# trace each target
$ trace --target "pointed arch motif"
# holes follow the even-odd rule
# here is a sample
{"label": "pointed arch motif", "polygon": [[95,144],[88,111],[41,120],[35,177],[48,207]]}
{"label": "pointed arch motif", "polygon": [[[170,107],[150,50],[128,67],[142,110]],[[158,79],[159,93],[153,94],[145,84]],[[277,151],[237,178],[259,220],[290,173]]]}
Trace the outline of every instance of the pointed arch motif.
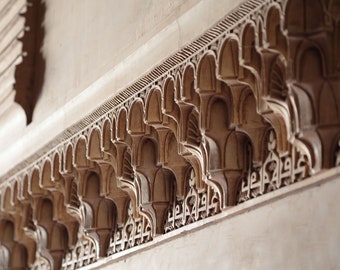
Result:
{"label": "pointed arch motif", "polygon": [[161,93],[159,89],[154,89],[152,90],[151,90],[147,98],[146,107],[145,119],[148,124],[161,124],[162,122],[162,110]]}
{"label": "pointed arch motif", "polygon": [[208,53],[202,57],[198,65],[197,76],[197,86],[198,90],[203,92],[208,91],[212,91],[216,90],[216,62],[215,57],[212,53]]}
{"label": "pointed arch motif", "polygon": [[232,37],[228,38],[224,41],[219,54],[219,58],[218,73],[222,80],[231,79],[237,79],[239,75],[239,43],[236,37]]}
{"label": "pointed arch motif", "polygon": [[0,256],[7,265],[11,265],[14,251],[24,255],[23,266],[59,268],[80,267],[104,257],[150,241],[159,235],[216,214],[227,208],[307,178],[314,173],[339,165],[340,103],[338,66],[339,50],[339,11],[333,7],[334,2],[298,0],[255,0],[246,2],[201,37],[186,46],[127,88],[110,99],[97,110],[55,139],[25,164],[17,168],[0,183],[1,207],[0,212],[1,222],[6,219],[13,223],[14,233],[0,247]]}
{"label": "pointed arch motif", "polygon": [[95,127],[95,128],[92,129],[89,139],[88,146],[88,151],[87,155],[90,159],[94,159],[94,160],[103,158],[102,157],[102,135],[100,129]]}
{"label": "pointed arch motif", "polygon": [[145,131],[144,118],[143,120],[144,110],[143,108],[144,106],[141,100],[135,100],[130,109],[129,118],[129,126],[128,128],[131,134],[143,134]]}

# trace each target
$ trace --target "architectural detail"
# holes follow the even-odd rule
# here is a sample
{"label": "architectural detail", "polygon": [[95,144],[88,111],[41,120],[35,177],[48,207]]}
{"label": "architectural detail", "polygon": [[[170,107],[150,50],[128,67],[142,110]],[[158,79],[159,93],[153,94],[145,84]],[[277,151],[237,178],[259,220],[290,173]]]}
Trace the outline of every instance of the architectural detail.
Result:
{"label": "architectural detail", "polygon": [[51,266],[48,260],[42,257],[37,257],[34,264],[31,267],[32,270],[39,270],[43,269],[50,270],[51,268]]}
{"label": "architectural detail", "polygon": [[[5,258],[0,262],[11,268],[24,269],[28,267],[35,269],[76,269],[116,253],[150,241],[160,235],[185,225],[219,213],[229,207],[302,180],[327,168],[339,165],[340,104],[339,55],[339,11],[326,1],[316,0],[311,2],[296,0],[248,0],[200,37],[167,59],[145,76],[104,104],[100,108],[53,140],[49,145],[5,175],[0,182],[0,231],[9,232],[0,237],[0,258]],[[21,258],[14,262],[14,255]]]}
{"label": "architectural detail", "polygon": [[62,262],[62,268],[63,270],[72,269],[76,269],[90,264],[95,262],[96,261],[98,256],[96,250],[95,244],[93,240],[88,237],[83,237],[83,239],[80,239],[74,249],[68,252],[65,256]]}
{"label": "architectural detail", "polygon": [[217,192],[214,191],[213,188],[208,186],[207,190],[203,189],[198,190],[195,185],[196,182],[193,170],[190,173],[189,184],[190,188],[184,199],[176,199],[174,202],[172,207],[168,210],[166,222],[164,226],[164,232],[166,233],[173,230],[207,217],[214,215],[220,212],[220,199]]}
{"label": "architectural detail", "polygon": [[311,162],[303,151],[292,145],[292,151],[290,152],[279,153],[276,148],[276,140],[272,130],[269,135],[268,148],[268,153],[267,157],[260,168],[256,168],[249,170],[248,175],[242,182],[241,191],[239,198],[239,202],[243,202],[269,192],[294,183],[303,179],[310,174],[310,166]]}
{"label": "architectural detail", "polygon": [[126,222],[122,225],[118,225],[116,230],[110,240],[109,248],[107,254],[108,256],[127,249],[148,242],[152,240],[152,229],[151,224],[147,217],[143,215],[139,217],[134,217],[132,205],[130,202],[128,210],[128,217]]}

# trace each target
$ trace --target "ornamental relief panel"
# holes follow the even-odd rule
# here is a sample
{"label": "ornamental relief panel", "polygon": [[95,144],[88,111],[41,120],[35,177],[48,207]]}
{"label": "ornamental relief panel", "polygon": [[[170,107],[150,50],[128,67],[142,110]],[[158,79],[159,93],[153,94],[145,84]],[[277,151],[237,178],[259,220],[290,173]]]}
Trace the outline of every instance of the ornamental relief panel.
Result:
{"label": "ornamental relief panel", "polygon": [[[44,153],[16,173],[10,173],[0,186],[1,198],[0,225],[7,233],[0,238],[0,262],[11,267],[41,269],[76,269],[106,257],[151,241],[158,236],[199,220],[218,214],[227,208],[303,180],[322,170],[339,165],[340,105],[339,83],[338,28],[338,16],[330,1],[313,1],[308,7],[301,1],[269,0],[265,1],[249,0],[199,38],[159,65],[151,72],[81,122],[69,129],[64,137],[58,137]],[[13,253],[22,254],[20,261],[14,261]]]}

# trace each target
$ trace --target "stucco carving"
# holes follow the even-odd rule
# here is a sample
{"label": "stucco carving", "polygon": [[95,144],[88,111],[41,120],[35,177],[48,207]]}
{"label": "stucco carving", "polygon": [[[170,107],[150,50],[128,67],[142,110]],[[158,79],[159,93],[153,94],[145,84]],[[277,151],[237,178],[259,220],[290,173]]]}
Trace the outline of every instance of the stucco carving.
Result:
{"label": "stucco carving", "polygon": [[188,180],[189,188],[184,199],[178,198],[173,202],[172,207],[168,209],[166,218],[166,222],[164,226],[164,231],[165,233],[183,226],[197,221],[213,215],[217,214],[221,209],[219,204],[221,200],[216,192],[209,186],[205,188],[198,190],[195,185],[196,182],[194,173],[191,170],[190,175]]}
{"label": "stucco carving", "polygon": [[122,224],[118,224],[116,229],[112,236],[107,253],[108,256],[135,246],[148,242],[152,240],[152,230],[151,224],[148,218],[143,215],[138,216],[140,217],[135,217],[133,212],[133,208],[131,203],[129,203],[128,214],[127,220]]}
{"label": "stucco carving", "polygon": [[289,151],[278,153],[276,146],[276,141],[274,133],[271,131],[269,135],[268,146],[268,154],[263,163],[259,168],[250,168],[246,177],[242,180],[241,191],[239,198],[239,202],[242,202],[274,190],[281,188],[282,186],[286,186],[303,179],[312,173],[309,172],[311,162],[308,158],[308,155],[304,151],[293,146],[290,152]]}
{"label": "stucco carving", "polygon": [[[0,231],[10,231],[0,238],[0,254],[8,265],[22,269],[28,266],[39,269],[44,262],[54,269],[77,268],[107,256],[150,241],[159,235],[220,212],[226,208],[304,179],[324,169],[338,165],[340,122],[340,94],[336,90],[339,86],[339,59],[338,10],[333,7],[333,1],[317,1],[308,2],[296,0],[249,0],[196,40],[165,61],[144,77],[139,80],[53,141],[44,149],[2,179],[0,189],[1,194]],[[20,261],[12,262],[13,252],[21,252]]]}

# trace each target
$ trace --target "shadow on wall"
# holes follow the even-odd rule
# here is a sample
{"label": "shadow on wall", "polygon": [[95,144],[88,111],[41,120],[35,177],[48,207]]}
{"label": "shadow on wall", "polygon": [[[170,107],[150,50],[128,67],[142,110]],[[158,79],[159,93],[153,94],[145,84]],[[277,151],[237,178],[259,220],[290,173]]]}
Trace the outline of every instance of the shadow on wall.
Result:
{"label": "shadow on wall", "polygon": [[44,80],[45,68],[45,60],[42,53],[43,40],[45,35],[44,22],[46,7],[45,0],[29,0],[27,10],[24,16],[26,20],[25,27],[27,30],[21,40],[23,44],[23,51],[25,55],[21,64],[16,67],[15,78],[16,82],[14,87],[16,91],[15,101],[22,106],[25,111],[28,125],[32,120],[33,112],[41,92]]}

